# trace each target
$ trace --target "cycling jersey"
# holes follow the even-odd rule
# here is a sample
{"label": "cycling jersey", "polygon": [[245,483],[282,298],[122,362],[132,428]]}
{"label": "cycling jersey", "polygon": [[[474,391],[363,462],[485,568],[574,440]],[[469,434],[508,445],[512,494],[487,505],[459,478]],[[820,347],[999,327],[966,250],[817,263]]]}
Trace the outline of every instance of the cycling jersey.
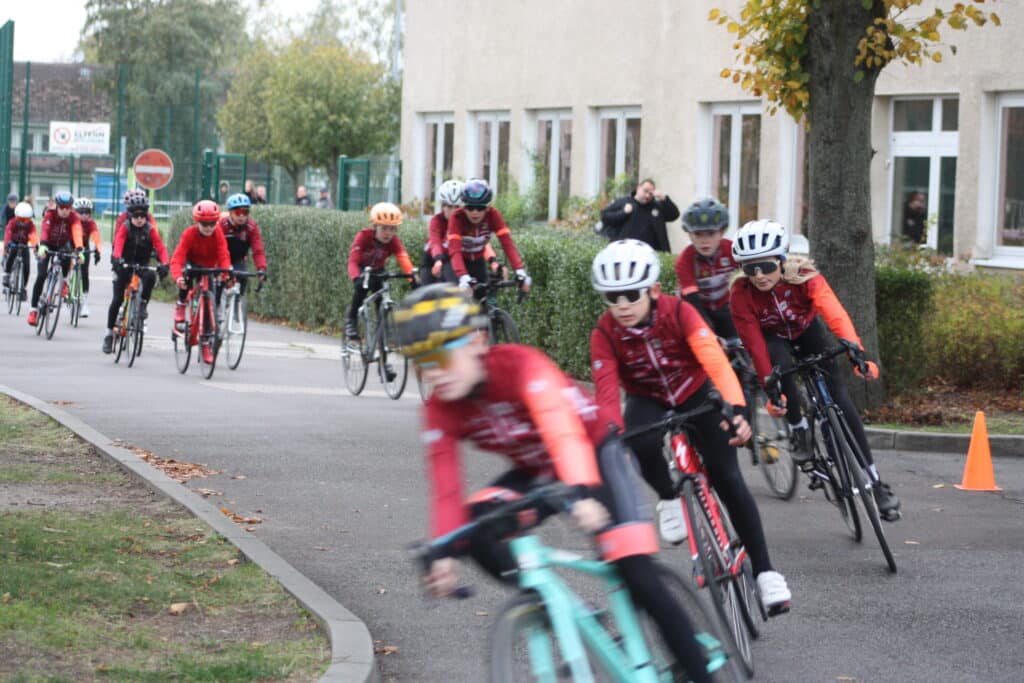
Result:
{"label": "cycling jersey", "polygon": [[42,221],[40,243],[50,248],[60,249],[71,242],[75,248],[83,248],[82,225],[78,214],[72,210],[66,218],[61,218],[55,208],[45,211]]}
{"label": "cycling jersey", "polygon": [[227,270],[231,270],[231,263],[226,241],[223,232],[215,229],[209,237],[200,234],[198,225],[192,225],[183,232],[171,260],[171,272],[173,280],[182,277],[184,268],[187,263],[204,268],[217,268]]}
{"label": "cycling jersey", "polygon": [[[837,337],[861,344],[852,322],[822,274],[815,274],[803,283],[795,284],[781,280],[769,291],[758,290],[748,278],[739,278],[732,284],[730,302],[732,316],[738,333],[754,362],[758,375],[763,380],[771,372],[772,364],[766,347],[764,334],[769,334],[791,340],[800,337],[820,314],[829,328]],[[800,270],[801,275],[811,272]]]}
{"label": "cycling jersey", "polygon": [[35,245],[37,240],[36,228],[34,222],[30,221],[24,224],[19,224],[17,220],[12,218],[7,224],[5,230],[3,239],[5,246],[13,243]]}
{"label": "cycling jersey", "polygon": [[80,218],[82,229],[82,240],[84,245],[91,239],[97,252],[101,251],[102,247],[102,242],[100,230],[94,219],[82,217]]}
{"label": "cycling jersey", "polygon": [[609,422],[601,417],[593,400],[560,371],[547,356],[535,348],[512,344],[505,344],[489,348],[483,360],[489,380],[469,397],[455,401],[441,401],[435,394],[425,404],[423,439],[427,445],[428,469],[432,483],[431,528],[434,538],[468,522],[469,514],[464,501],[458,442],[465,439],[479,448],[506,456],[520,469],[531,475],[553,475],[571,485],[599,485],[600,478],[594,450],[609,433]]}
{"label": "cycling jersey", "polygon": [[619,393],[620,382],[627,394],[651,398],[667,406],[679,406],[703,385],[709,376],[725,401],[734,406],[745,406],[741,387],[714,335],[698,312],[688,303],[674,296],[662,294],[652,300],[649,324],[626,328],[616,322],[608,310],[602,315],[590,337],[592,371],[598,403],[614,420],[617,425],[623,425]]}
{"label": "cycling jersey", "polygon": [[411,274],[415,271],[410,258],[404,246],[397,235],[386,243],[377,240],[375,236],[375,228],[371,226],[358,232],[354,239],[350,250],[348,268],[349,277],[354,280],[359,277],[364,269],[368,267],[375,272],[384,270],[385,264],[388,258],[394,255],[403,273]]}
{"label": "cycling jersey", "polygon": [[683,297],[696,293],[702,306],[709,310],[716,310],[727,306],[729,302],[729,289],[730,279],[739,266],[732,256],[732,241],[723,237],[714,253],[708,257],[700,255],[693,244],[686,247],[674,263],[680,292]]}
{"label": "cycling jersey", "polygon": [[468,274],[466,260],[480,260],[485,258],[485,247],[490,241],[492,234],[498,237],[500,243],[512,267],[517,270],[524,267],[523,262],[513,242],[510,231],[498,210],[493,207],[488,207],[479,223],[475,225],[470,222],[463,208],[458,209],[452,213],[448,223],[448,252],[454,272],[459,277]]}
{"label": "cycling jersey", "polygon": [[154,225],[148,223],[141,227],[122,225],[117,228],[112,247],[112,259],[122,259],[126,262],[141,265],[148,265],[153,252],[156,251],[158,261],[162,264],[168,263],[168,253],[159,233]]}
{"label": "cycling jersey", "polygon": [[223,232],[227,241],[229,252],[233,263],[243,262],[251,247],[253,262],[258,270],[266,270],[267,265],[265,253],[260,231],[257,223],[249,217],[243,225],[235,224],[228,215],[218,221],[218,229]]}
{"label": "cycling jersey", "polygon": [[428,233],[427,250],[431,258],[436,259],[447,253],[448,242],[447,241],[448,219],[446,219],[442,211],[431,217],[428,228]]}
{"label": "cycling jersey", "polygon": [[[130,223],[130,216],[128,211],[122,211],[117,217],[115,224],[115,234],[117,228],[123,225],[126,225]],[[151,213],[147,213],[147,221],[151,226],[157,227],[157,222],[155,218]]]}

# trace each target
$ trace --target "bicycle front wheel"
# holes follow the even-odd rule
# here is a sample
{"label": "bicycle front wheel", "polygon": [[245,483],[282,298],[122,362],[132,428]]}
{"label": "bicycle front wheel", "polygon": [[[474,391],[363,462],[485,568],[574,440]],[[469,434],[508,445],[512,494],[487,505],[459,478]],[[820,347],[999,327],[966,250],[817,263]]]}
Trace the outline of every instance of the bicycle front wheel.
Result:
{"label": "bicycle front wheel", "polygon": [[68,281],[68,293],[67,303],[69,311],[69,323],[77,329],[81,310],[81,282],[79,272],[77,268],[73,268]]}
{"label": "bicycle front wheel", "polygon": [[520,339],[518,329],[510,314],[499,308],[493,308],[489,315],[489,328],[490,340],[492,344],[509,343],[519,343]]}
{"label": "bicycle front wheel", "polygon": [[210,379],[215,371],[217,354],[219,348],[219,341],[216,326],[216,309],[214,296],[212,292],[206,290],[202,295],[200,305],[198,345],[197,361],[204,379]]}
{"label": "bicycle front wheel", "polygon": [[131,297],[129,306],[130,312],[128,318],[126,343],[128,344],[128,366],[132,367],[136,358],[141,352],[142,336],[143,332],[142,327],[142,322],[139,309],[140,302],[138,293],[136,291]]}
{"label": "bicycle front wheel", "polygon": [[45,324],[46,339],[52,339],[58,324],[61,307],[61,278],[59,274],[59,270],[54,270],[55,275],[51,278],[49,283],[45,306],[46,311]]}
{"label": "bicycle front wheel", "polygon": [[362,391],[367,381],[369,366],[366,350],[368,342],[368,322],[365,313],[361,310],[357,316],[358,340],[351,340],[346,338],[343,333],[341,343],[342,363],[345,382],[348,389],[353,395],[358,396]]}
{"label": "bicycle front wheel", "polygon": [[792,457],[789,426],[784,417],[773,417],[765,411],[761,412],[760,407],[766,404],[767,398],[763,391],[758,391],[753,398],[753,405],[749,405],[751,417],[752,443],[763,476],[774,495],[783,500],[790,500],[795,495],[798,475],[798,469]]}
{"label": "bicycle front wheel", "polygon": [[378,365],[380,377],[386,393],[391,399],[396,400],[400,398],[406,385],[408,376],[408,360],[397,353],[397,331],[393,316],[393,309],[389,306],[382,314],[381,318],[383,326],[381,331],[380,348],[381,356]]}
{"label": "bicycle front wheel", "polygon": [[224,340],[227,364],[229,369],[236,370],[242,358],[246,339],[247,327],[247,305],[245,296],[231,294],[225,306],[226,314]]}
{"label": "bicycle front wheel", "polygon": [[862,528],[853,493],[853,484],[849,470],[841,453],[837,433],[827,420],[818,425],[818,435],[821,444],[820,449],[816,444],[818,469],[824,469],[826,498],[836,506],[848,530],[856,542],[862,541]]}

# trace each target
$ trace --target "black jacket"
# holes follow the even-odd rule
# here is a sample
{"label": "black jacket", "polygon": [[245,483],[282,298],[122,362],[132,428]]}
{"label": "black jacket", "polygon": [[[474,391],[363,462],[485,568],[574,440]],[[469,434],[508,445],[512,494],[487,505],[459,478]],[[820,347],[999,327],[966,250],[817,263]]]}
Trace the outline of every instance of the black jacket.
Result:
{"label": "black jacket", "polygon": [[[646,204],[637,203],[632,195],[617,199],[600,212],[602,223],[605,227],[605,234],[610,240],[629,239],[637,239],[645,242],[657,251],[670,252],[670,244],[667,233],[666,223],[677,219],[680,215],[679,209],[667,195],[661,201],[654,199]],[[623,210],[628,203],[633,205],[632,213],[627,213]]]}

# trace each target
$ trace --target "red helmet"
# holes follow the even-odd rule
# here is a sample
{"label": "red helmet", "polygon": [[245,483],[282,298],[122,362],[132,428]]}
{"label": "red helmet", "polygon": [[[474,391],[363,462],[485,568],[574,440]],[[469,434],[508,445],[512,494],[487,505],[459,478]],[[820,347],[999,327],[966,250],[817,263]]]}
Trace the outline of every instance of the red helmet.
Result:
{"label": "red helmet", "polygon": [[216,202],[209,200],[201,200],[194,206],[192,211],[193,219],[197,222],[215,222],[219,220],[220,216],[220,209]]}

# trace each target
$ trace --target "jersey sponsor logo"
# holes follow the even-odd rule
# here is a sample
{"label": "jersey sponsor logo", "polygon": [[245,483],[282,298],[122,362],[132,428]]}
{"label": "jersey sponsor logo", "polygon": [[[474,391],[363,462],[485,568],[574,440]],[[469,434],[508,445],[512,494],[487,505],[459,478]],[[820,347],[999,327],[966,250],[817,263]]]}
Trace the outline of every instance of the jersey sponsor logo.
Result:
{"label": "jersey sponsor logo", "polygon": [[601,370],[603,366],[603,362],[600,360],[595,360],[593,364],[594,371],[595,370]]}
{"label": "jersey sponsor logo", "polygon": [[731,265],[729,257],[721,257],[720,260],[720,265],[724,267],[727,267]]}
{"label": "jersey sponsor logo", "polygon": [[438,429],[434,429],[430,430],[427,430],[421,433],[421,439],[424,444],[428,445],[439,441],[443,436],[443,431]]}
{"label": "jersey sponsor logo", "polygon": [[527,385],[527,393],[540,393],[547,389],[548,384],[546,380],[531,380]]}
{"label": "jersey sponsor logo", "polygon": [[708,329],[705,326],[698,331],[699,336],[703,337],[707,337],[709,333]]}

